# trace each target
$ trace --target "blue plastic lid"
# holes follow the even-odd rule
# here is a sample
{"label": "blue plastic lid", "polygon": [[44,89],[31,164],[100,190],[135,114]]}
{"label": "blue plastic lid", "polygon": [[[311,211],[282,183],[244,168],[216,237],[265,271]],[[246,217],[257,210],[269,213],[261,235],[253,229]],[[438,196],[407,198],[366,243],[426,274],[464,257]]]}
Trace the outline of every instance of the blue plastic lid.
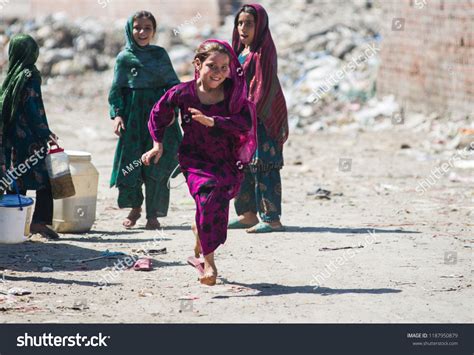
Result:
{"label": "blue plastic lid", "polygon": [[[19,196],[17,195],[3,195],[3,197],[0,197],[0,207],[13,208],[19,208],[20,206]],[[21,202],[21,206],[23,207],[27,207],[33,205],[34,202],[33,199],[25,196],[20,195]]]}

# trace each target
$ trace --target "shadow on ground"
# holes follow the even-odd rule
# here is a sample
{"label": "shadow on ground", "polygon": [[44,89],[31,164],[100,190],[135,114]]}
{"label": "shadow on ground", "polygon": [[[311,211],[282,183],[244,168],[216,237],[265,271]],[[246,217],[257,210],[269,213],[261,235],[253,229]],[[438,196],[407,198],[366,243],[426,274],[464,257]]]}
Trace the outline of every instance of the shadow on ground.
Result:
{"label": "shadow on ground", "polygon": [[403,292],[399,289],[385,288],[361,289],[335,289],[324,287],[320,287],[316,288],[310,285],[306,286],[288,286],[270,283],[260,283],[248,284],[230,281],[223,279],[222,280],[226,284],[239,286],[247,288],[250,291],[258,291],[258,294],[246,295],[237,295],[233,296],[221,295],[212,297],[216,299],[224,299],[238,297],[240,298],[245,297],[251,297],[274,296],[294,294],[318,294],[322,296],[326,296],[346,294],[370,294],[377,295],[398,293]]}
{"label": "shadow on ground", "polygon": [[[38,242],[26,242],[22,244],[8,245],[0,245],[0,270],[6,269],[21,272],[43,272],[48,273],[52,268],[54,272],[61,271],[88,271],[101,270],[107,267],[113,268],[118,263],[120,259],[125,259],[127,255],[108,257],[103,257],[102,251],[86,248],[79,246],[57,242],[40,243]],[[181,262],[168,262],[152,259],[152,262],[155,268],[186,265]],[[88,259],[100,258],[96,260],[90,260]],[[78,241],[75,238],[70,240]]]}
{"label": "shadow on ground", "polygon": [[293,233],[327,233],[350,234],[355,234],[382,233],[386,234],[390,233],[413,234],[418,234],[422,232],[416,231],[410,231],[398,229],[380,229],[364,227],[365,228],[354,228],[346,227],[342,228],[324,227],[306,227],[290,226],[286,226],[286,232]]}

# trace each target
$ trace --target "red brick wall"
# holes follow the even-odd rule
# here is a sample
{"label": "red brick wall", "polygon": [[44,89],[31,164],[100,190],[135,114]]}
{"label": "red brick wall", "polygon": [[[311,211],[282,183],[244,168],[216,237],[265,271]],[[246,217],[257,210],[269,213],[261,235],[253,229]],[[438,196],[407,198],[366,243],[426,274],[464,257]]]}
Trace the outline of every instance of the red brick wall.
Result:
{"label": "red brick wall", "polygon": [[[474,108],[474,0],[381,0],[380,4],[384,11],[381,52],[381,63],[377,83],[379,95],[394,94],[408,110],[434,111],[464,116],[473,114]],[[393,18],[400,18],[405,21],[403,31],[392,31]]]}

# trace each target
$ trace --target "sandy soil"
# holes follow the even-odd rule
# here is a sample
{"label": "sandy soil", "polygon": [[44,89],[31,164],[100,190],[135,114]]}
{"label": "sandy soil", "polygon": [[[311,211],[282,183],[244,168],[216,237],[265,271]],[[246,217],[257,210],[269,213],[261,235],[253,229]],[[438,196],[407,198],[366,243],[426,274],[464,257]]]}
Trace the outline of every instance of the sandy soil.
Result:
{"label": "sandy soil", "polygon": [[[172,199],[169,216],[160,220],[165,228],[160,232],[145,231],[143,219],[134,230],[125,231],[120,225],[127,212],[116,207],[116,190],[108,188],[108,183],[116,141],[107,113],[106,98],[112,75],[108,73],[88,75],[78,80],[59,80],[44,86],[45,105],[52,129],[59,135],[66,148],[91,152],[100,176],[97,222],[87,235],[63,235],[59,242],[48,242],[37,238],[21,245],[0,245],[0,318],[0,322],[115,322],[126,323],[157,322],[335,322],[472,322],[472,263],[473,189],[472,170],[451,169],[465,182],[453,182],[444,175],[422,196],[415,191],[418,182],[428,176],[431,170],[455,152],[433,154],[421,148],[427,134],[412,132],[408,124],[381,132],[322,133],[291,136],[286,148],[286,166],[283,171],[284,212],[283,220],[288,232],[263,235],[249,235],[242,231],[229,231],[227,243],[216,252],[220,278],[216,287],[200,286],[195,270],[186,264],[186,258],[192,254],[193,238],[190,228],[195,208],[180,177],[173,181]],[[167,254],[153,256],[155,268],[150,272],[124,271],[108,286],[100,287],[98,283],[113,268],[116,258],[83,263],[73,261],[97,256],[106,249],[132,254],[133,248],[167,248]],[[309,195],[319,187],[326,188],[336,195],[329,200],[321,200]],[[1,294],[14,287],[27,288],[32,294],[23,296],[8,296]],[[352,159],[351,171],[339,171],[340,158]],[[402,143],[408,143],[412,149],[399,149]],[[41,271],[47,266],[54,271]]]}

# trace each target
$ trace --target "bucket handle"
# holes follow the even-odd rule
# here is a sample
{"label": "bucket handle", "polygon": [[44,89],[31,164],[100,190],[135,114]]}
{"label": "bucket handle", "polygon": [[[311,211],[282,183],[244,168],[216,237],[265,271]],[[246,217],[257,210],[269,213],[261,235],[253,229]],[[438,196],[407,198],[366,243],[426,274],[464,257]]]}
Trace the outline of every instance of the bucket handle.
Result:
{"label": "bucket handle", "polygon": [[64,149],[60,147],[58,143],[56,142],[52,142],[51,144],[50,142],[49,153],[47,154],[53,154],[61,152],[64,152]]}
{"label": "bucket handle", "polygon": [[20,208],[20,211],[23,211],[23,205],[22,203],[20,194],[18,186],[16,180],[13,180],[12,184],[15,191],[18,197],[19,204]]}

